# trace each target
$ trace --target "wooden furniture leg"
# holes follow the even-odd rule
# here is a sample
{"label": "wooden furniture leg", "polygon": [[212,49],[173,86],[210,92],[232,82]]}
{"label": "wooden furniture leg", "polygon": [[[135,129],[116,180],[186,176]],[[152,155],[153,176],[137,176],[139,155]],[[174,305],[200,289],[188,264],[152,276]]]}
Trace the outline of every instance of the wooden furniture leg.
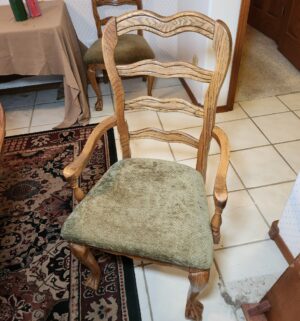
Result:
{"label": "wooden furniture leg", "polygon": [[207,284],[209,279],[209,270],[207,271],[193,271],[191,270],[188,277],[190,282],[190,287],[187,300],[185,312],[185,318],[197,321],[201,321],[202,319],[203,305],[198,299],[199,295],[203,291]]}
{"label": "wooden furniture leg", "polygon": [[98,85],[96,78],[96,67],[93,65],[89,65],[87,71],[87,76],[90,83],[97,96],[97,100],[95,104],[95,108],[98,112],[99,111],[103,110],[103,106],[102,95],[101,91],[100,84]]}
{"label": "wooden furniture leg", "polygon": [[148,96],[152,96],[152,90],[154,82],[154,77],[150,76],[148,76],[147,79],[147,92]]}
{"label": "wooden furniture leg", "polygon": [[89,287],[95,290],[95,292],[98,288],[100,280],[101,272],[100,273],[100,268],[96,260],[89,247],[87,246],[77,244],[73,243],[69,243],[69,244],[71,251],[78,260],[89,269],[91,273],[89,277],[85,280],[84,284]]}
{"label": "wooden furniture leg", "polygon": [[222,222],[222,212],[226,205],[226,202],[222,203],[221,203],[215,198],[214,197],[215,208],[215,212],[211,222],[211,227],[213,236],[213,240],[214,244],[219,244],[221,235],[220,233],[220,229]]}

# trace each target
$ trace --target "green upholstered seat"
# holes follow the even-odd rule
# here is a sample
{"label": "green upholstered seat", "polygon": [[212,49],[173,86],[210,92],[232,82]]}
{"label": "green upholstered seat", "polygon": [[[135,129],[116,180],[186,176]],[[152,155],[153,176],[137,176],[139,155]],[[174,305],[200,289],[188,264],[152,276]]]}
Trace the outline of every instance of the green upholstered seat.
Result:
{"label": "green upholstered seat", "polygon": [[[154,59],[154,54],[152,50],[144,38],[141,36],[133,34],[126,34],[119,37],[117,46],[115,52],[115,59],[117,64],[127,64],[136,62],[145,59]],[[104,62],[103,58],[101,38],[100,38],[87,50],[84,56],[84,60],[86,64],[103,64]]]}
{"label": "green upholstered seat", "polygon": [[66,221],[62,230],[62,236],[67,240],[75,243],[88,245],[105,250],[125,253],[192,268],[210,269],[213,258],[213,244],[204,184],[201,174],[188,166],[169,161],[150,159],[126,159],[118,162],[111,167],[80,203]]}

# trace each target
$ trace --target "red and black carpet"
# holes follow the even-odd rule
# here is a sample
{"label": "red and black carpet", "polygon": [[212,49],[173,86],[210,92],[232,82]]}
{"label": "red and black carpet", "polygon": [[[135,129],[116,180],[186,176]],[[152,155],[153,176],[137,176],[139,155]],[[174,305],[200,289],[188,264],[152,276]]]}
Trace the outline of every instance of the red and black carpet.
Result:
{"label": "red and black carpet", "polygon": [[[0,321],[103,321],[141,321],[133,266],[131,260],[98,252],[97,257],[103,275],[98,291],[96,292],[84,286],[82,281],[90,272],[71,255],[67,244],[60,236],[61,226],[75,204],[71,189],[62,177],[62,169],[72,161],[82,148],[93,127],[82,127],[6,138],[1,162],[0,185]],[[113,135],[112,131],[101,140],[79,183],[85,191],[90,189],[116,159],[116,154]]]}

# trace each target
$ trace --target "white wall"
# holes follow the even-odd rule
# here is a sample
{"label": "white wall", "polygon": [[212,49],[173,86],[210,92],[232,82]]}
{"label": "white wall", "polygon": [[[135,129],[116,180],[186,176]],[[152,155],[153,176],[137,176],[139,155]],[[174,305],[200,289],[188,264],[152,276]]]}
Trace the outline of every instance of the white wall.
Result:
{"label": "white wall", "polygon": [[[224,21],[228,26],[231,32],[233,41],[233,49],[235,44],[241,1],[242,0],[215,0],[205,1],[191,0],[181,1],[179,0],[179,11],[188,10],[194,10],[199,11],[209,16],[214,19],[219,19]],[[200,66],[209,69],[213,69],[214,67],[215,57],[213,49],[211,45],[213,41],[206,40],[199,35],[193,34],[188,37],[184,35],[179,36],[178,50],[180,58],[186,60],[184,61],[192,62],[193,56],[197,56]],[[231,65],[229,71],[222,88],[219,98],[218,105],[225,105],[227,101],[227,96],[231,73]],[[188,83],[195,96],[199,102],[203,103],[203,92],[204,86],[194,81],[187,80]]]}
{"label": "white wall", "polygon": [[[242,0],[212,0],[210,3],[209,16],[215,19],[219,19],[224,21],[228,26],[231,32],[232,36],[232,57],[233,55],[233,51],[235,47],[237,31],[240,11]],[[226,105],[228,92],[229,88],[230,78],[231,76],[232,62],[229,67],[229,70],[220,93],[218,105]],[[212,68],[214,59],[211,48],[207,50],[206,61],[206,68]]]}
{"label": "white wall", "polygon": [[[169,15],[174,14],[179,11],[190,10],[199,11],[215,19],[220,19],[227,23],[231,31],[233,40],[233,48],[234,48],[238,23],[241,0],[147,0],[143,0],[144,9],[151,10],[163,15]],[[192,62],[193,56],[197,57],[199,64],[205,68],[213,68],[214,64],[214,54],[209,42],[199,35],[186,33],[170,38],[161,38],[153,34],[145,33],[146,38],[155,52],[158,59],[163,60],[181,59],[185,61]],[[97,35],[90,0],[65,0],[72,20],[79,38],[83,43],[89,46],[97,39]],[[124,6],[120,7],[101,7],[101,16],[112,15],[117,15],[135,8],[134,6]],[[193,81],[187,81],[199,102],[203,102],[203,88],[200,83]],[[222,89],[219,100],[219,105],[225,105],[227,101],[227,94],[229,86],[230,76],[229,72]],[[9,0],[0,0],[0,4],[7,4]]]}

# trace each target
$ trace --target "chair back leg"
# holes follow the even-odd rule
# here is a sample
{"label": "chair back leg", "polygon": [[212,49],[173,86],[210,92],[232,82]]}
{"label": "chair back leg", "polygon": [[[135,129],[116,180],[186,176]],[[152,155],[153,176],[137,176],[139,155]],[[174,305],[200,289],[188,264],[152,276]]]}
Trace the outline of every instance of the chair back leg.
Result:
{"label": "chair back leg", "polygon": [[152,90],[154,82],[154,80],[155,78],[151,76],[148,76],[147,79],[147,92],[148,96],[152,96]]}

